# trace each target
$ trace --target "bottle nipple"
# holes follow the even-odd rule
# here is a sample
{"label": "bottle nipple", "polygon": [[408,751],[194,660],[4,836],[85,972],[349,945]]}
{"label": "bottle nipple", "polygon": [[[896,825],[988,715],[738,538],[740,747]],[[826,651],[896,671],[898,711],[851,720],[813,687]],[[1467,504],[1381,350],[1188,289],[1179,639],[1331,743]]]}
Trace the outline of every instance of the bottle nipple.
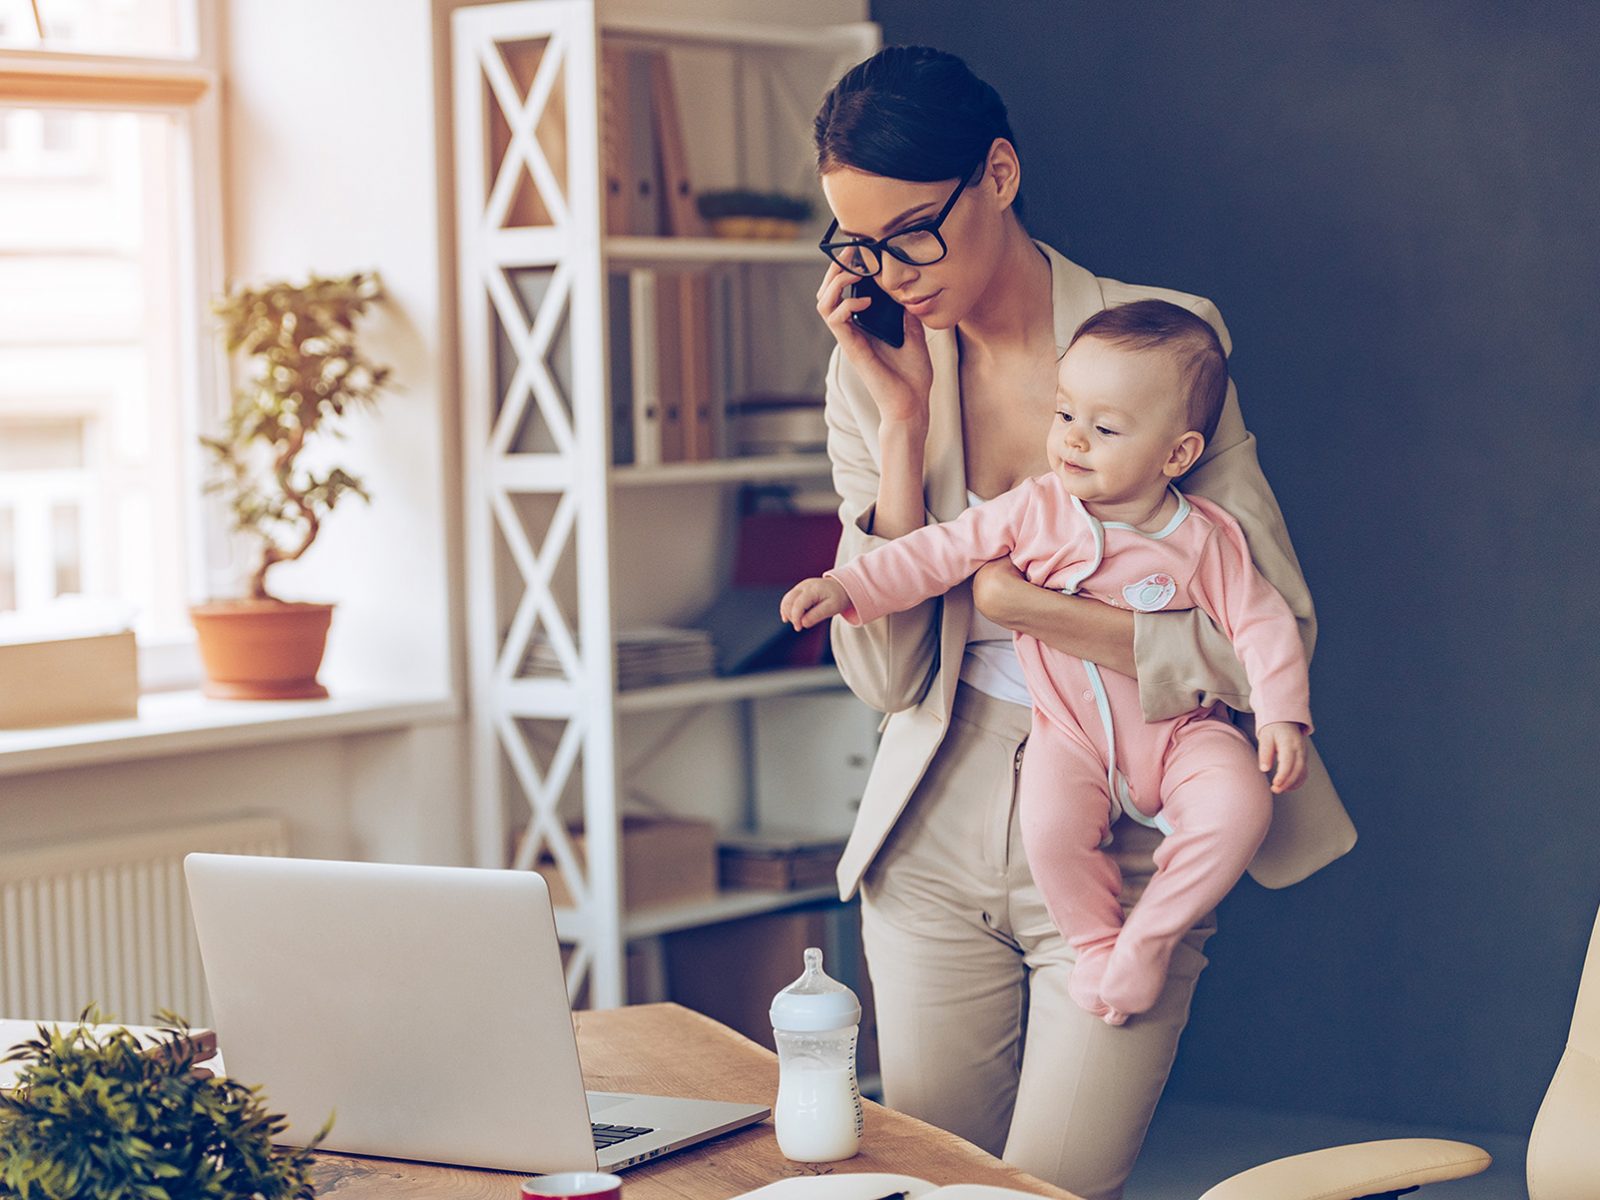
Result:
{"label": "bottle nipple", "polygon": [[816,946],[804,949],[802,974],[773,998],[770,1015],[775,1029],[797,1032],[817,1032],[842,1028],[859,1023],[860,1005],[854,993],[845,985],[827,975],[823,968],[823,951]]}

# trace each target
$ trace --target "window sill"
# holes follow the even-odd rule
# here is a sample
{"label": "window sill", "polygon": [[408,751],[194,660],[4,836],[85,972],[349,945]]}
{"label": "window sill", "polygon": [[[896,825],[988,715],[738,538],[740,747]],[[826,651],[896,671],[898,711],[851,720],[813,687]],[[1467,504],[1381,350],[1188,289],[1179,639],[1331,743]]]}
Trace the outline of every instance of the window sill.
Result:
{"label": "window sill", "polygon": [[139,715],[133,719],[32,729],[0,731],[0,776],[306,739],[330,737],[454,721],[462,714],[455,698],[435,696],[400,697],[353,692],[322,700],[254,702],[209,700],[194,691],[144,695],[139,701]]}

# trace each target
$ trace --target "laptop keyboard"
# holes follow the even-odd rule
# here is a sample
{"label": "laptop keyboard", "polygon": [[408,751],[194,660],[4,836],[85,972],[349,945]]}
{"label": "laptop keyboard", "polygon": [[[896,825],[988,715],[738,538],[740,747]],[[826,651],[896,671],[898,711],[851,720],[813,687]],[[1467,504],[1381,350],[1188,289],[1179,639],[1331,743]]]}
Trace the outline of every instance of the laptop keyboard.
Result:
{"label": "laptop keyboard", "polygon": [[596,1149],[603,1149],[645,1134],[656,1132],[650,1128],[591,1123],[592,1130]]}

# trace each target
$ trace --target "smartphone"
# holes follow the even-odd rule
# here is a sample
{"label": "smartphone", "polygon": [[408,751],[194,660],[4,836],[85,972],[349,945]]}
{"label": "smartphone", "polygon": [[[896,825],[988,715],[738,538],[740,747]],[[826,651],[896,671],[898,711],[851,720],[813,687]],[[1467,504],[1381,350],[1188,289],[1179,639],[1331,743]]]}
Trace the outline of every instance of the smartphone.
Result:
{"label": "smartphone", "polygon": [[865,310],[851,314],[851,321],[867,333],[893,347],[898,348],[904,344],[904,308],[883,291],[873,277],[862,277],[846,288],[846,295],[851,297],[868,296],[872,301]]}

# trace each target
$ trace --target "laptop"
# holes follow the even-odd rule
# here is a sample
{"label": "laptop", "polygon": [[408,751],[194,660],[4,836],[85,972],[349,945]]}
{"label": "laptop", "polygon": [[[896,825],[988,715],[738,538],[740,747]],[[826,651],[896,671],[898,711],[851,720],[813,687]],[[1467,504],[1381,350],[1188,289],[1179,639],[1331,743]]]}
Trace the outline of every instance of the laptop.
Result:
{"label": "laptop", "polygon": [[220,1050],[229,1076],[263,1088],[268,1107],[288,1117],[285,1143],[305,1145],[334,1114],[324,1150],[524,1171],[620,1170],[765,1119],[770,1108],[678,1098],[585,1092],[550,900],[543,878],[532,872],[363,863],[195,853],[185,857],[186,876]]}

